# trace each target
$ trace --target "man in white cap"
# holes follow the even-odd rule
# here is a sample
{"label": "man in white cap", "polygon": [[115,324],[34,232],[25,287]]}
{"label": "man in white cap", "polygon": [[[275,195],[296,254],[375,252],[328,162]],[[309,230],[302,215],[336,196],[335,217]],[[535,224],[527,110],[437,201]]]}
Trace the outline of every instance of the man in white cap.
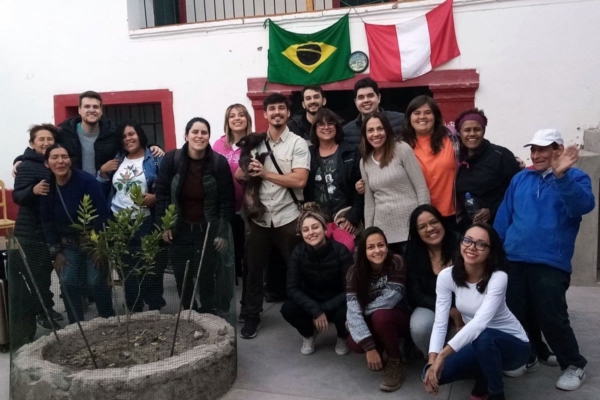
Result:
{"label": "man in white cap", "polygon": [[[508,279],[507,304],[523,326],[527,328],[527,313],[532,313],[539,323],[545,338],[552,349],[563,372],[555,386],[563,390],[577,390],[586,379],[585,368],[587,361],[579,352],[578,342],[570,325],[566,296],[572,270],[571,261],[582,216],[592,211],[595,203],[589,176],[581,170],[574,167],[579,158],[579,151],[574,145],[565,149],[560,133],[554,129],[545,129],[536,132],[532,140],[525,147],[530,147],[533,169],[523,170],[513,178],[497,214],[494,225],[502,240],[511,266]],[[510,376],[518,376],[536,369],[538,360],[533,352],[530,362],[517,370],[505,372]]]}

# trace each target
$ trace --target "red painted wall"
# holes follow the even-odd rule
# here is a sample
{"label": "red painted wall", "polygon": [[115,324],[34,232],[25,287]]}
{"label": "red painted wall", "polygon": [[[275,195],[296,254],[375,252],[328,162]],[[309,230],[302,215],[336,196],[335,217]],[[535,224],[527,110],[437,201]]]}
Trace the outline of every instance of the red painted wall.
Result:
{"label": "red painted wall", "polygon": [[[378,82],[379,88],[404,88],[422,86],[428,86],[440,108],[445,122],[451,122],[464,110],[474,107],[475,92],[479,86],[479,75],[473,68],[464,70],[451,70],[433,71],[417,78],[402,82]],[[247,96],[251,99],[254,112],[254,118],[256,131],[267,131],[268,124],[264,117],[262,102],[269,94],[276,92],[289,96],[295,91],[300,91],[303,87],[271,83],[266,84],[266,78],[248,78],[247,83],[248,91]],[[346,90],[353,91],[354,85],[357,81],[370,75],[360,74],[348,80],[322,85],[324,90]],[[263,91],[266,86],[267,92]]]}
{"label": "red painted wall", "polygon": [[[172,92],[166,89],[159,89],[157,90],[129,91],[115,92],[100,92],[104,105],[129,104],[160,103],[162,112],[163,128],[166,151],[177,148],[176,142],[175,127],[173,109],[173,97]],[[77,115],[79,94],[54,95],[54,120],[56,125],[69,118]],[[18,206],[12,201],[12,190],[6,190],[7,211],[9,219],[16,220],[18,210]],[[4,231],[0,230],[0,236],[6,235]]]}

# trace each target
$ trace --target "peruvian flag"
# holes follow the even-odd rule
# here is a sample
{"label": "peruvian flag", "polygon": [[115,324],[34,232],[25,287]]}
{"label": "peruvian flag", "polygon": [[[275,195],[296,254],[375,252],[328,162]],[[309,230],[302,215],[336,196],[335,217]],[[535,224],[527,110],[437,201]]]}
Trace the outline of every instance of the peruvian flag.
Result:
{"label": "peruvian flag", "polygon": [[370,59],[370,76],[377,81],[402,81],[420,76],[430,71],[434,68],[460,55],[455,33],[452,6],[454,0],[447,0],[423,16],[395,25],[375,25],[365,23]]}

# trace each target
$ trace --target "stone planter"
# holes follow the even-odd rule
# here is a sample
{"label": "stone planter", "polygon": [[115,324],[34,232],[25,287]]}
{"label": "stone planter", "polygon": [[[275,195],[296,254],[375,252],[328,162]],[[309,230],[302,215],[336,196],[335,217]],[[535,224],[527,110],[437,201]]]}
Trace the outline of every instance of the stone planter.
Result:
{"label": "stone planter", "polygon": [[[236,378],[237,361],[235,343],[235,331],[225,320],[217,316],[192,312],[192,321],[202,326],[210,336],[220,338],[213,344],[201,344],[173,357],[156,362],[123,368],[92,369],[75,371],[69,368],[46,361],[43,356],[48,347],[57,345],[53,335],[45,336],[33,343],[22,347],[15,355],[12,362],[11,377],[11,400],[49,399],[54,400],[160,400],[175,399],[179,400],[196,399],[207,400],[216,399],[223,395],[230,389]],[[107,319],[99,318],[82,323],[84,331],[96,329],[101,326],[116,326],[118,320],[114,317]],[[174,315],[161,315],[157,311],[134,314],[132,320],[176,319]],[[79,334],[76,324],[72,324],[57,332],[64,345],[68,346],[68,338]],[[188,315],[185,311],[181,318],[186,320]]]}

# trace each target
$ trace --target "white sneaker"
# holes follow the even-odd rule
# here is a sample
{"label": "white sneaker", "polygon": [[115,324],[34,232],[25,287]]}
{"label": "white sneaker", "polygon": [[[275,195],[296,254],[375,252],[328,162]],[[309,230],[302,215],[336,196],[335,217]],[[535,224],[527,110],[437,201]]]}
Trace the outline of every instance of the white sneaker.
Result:
{"label": "white sneaker", "polygon": [[336,343],[335,350],[336,354],[342,356],[348,354],[350,350],[347,343],[347,339],[343,338],[337,337],[337,341]]}
{"label": "white sneaker", "polygon": [[549,366],[557,366],[559,365],[556,355],[552,354],[545,360],[542,358],[539,359],[541,363],[542,363]]}
{"label": "white sneaker", "polygon": [[539,365],[537,357],[532,363],[527,363],[524,365],[514,370],[508,371],[503,371],[504,375],[509,377],[516,378],[520,377],[528,373],[537,371]]}
{"label": "white sneaker", "polygon": [[315,350],[316,332],[315,334],[308,338],[303,337],[303,343],[301,349],[301,353],[304,355],[311,355]]}
{"label": "white sneaker", "polygon": [[567,391],[571,391],[579,389],[585,380],[586,376],[585,369],[574,366],[569,366],[563,373],[561,377],[557,380],[556,387],[559,389]]}

